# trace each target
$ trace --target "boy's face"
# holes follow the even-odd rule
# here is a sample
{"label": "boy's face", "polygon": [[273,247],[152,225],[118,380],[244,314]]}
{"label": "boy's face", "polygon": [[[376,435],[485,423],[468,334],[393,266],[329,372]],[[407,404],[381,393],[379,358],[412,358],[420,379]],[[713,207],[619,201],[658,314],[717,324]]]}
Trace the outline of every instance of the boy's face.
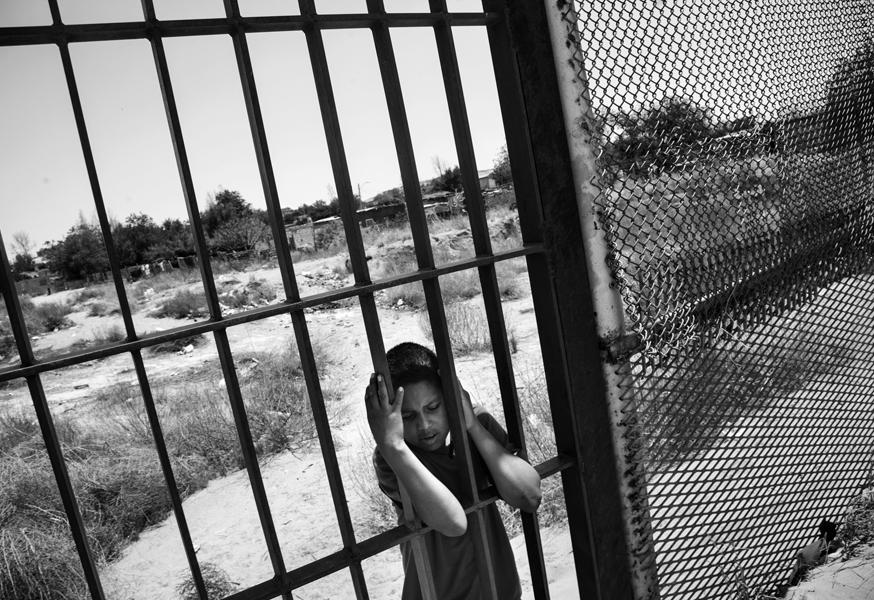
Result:
{"label": "boy's face", "polygon": [[432,451],[443,447],[449,432],[449,423],[441,388],[428,381],[420,381],[403,386],[404,390],[402,413],[404,433],[404,439],[408,444],[424,450]]}

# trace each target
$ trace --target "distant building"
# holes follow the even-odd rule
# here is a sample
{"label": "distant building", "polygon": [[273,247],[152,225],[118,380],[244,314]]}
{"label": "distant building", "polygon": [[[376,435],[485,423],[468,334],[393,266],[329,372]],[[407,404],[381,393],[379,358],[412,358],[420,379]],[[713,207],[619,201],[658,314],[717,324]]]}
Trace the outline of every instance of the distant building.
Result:
{"label": "distant building", "polygon": [[498,187],[496,182],[492,174],[492,170],[479,170],[478,173],[479,184],[481,191],[486,191],[495,189]]}

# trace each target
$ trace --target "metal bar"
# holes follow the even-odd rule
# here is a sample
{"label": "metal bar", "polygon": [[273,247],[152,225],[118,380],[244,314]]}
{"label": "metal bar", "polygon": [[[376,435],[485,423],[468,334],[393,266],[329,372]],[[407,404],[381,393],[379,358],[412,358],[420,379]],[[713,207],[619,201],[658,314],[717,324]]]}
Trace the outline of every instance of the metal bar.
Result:
{"label": "metal bar", "polygon": [[[245,34],[240,31],[233,31],[232,36],[261,178],[285,293],[288,300],[297,301],[300,297],[295,277],[276,187],[275,179],[249,51]],[[296,341],[316,427],[342,540],[346,547],[355,545],[355,537],[326,411],[323,396],[304,314],[300,310],[292,315]],[[364,575],[360,563],[353,563],[350,567],[357,598],[364,599],[368,597]],[[237,0],[226,0],[225,7],[229,18],[236,19],[240,17]]]}
{"label": "metal bar", "polygon": [[[396,149],[413,243],[419,269],[433,269],[434,263],[426,218],[421,197],[421,192],[400,80],[390,34],[382,21],[371,29]],[[430,557],[420,535],[410,541],[420,587],[424,598],[428,600],[437,599]],[[402,503],[405,517],[409,525],[417,528],[421,526],[406,490],[401,486]],[[377,370],[388,376],[387,387],[393,389],[387,367],[384,363],[384,348],[379,348],[374,357],[374,365],[378,365]],[[367,7],[370,13],[384,15],[385,11],[383,0],[368,0]],[[426,303],[433,301],[433,285],[425,284]]]}
{"label": "metal bar", "polygon": [[[504,3],[524,105],[526,131],[508,135],[508,150],[516,188],[523,238],[528,240],[534,229],[528,225],[546,216],[542,235],[549,250],[547,256],[529,257],[529,271],[558,451],[576,457],[579,467],[562,472],[580,596],[588,598],[627,598],[632,596],[623,515],[615,508],[620,505],[609,420],[603,406],[590,406],[594,398],[605,398],[587,271],[579,267],[585,265],[579,211],[571,198],[575,197],[564,125],[556,116],[562,114],[547,12],[555,8],[537,3]],[[498,92],[502,102],[514,97],[501,86]],[[589,490],[598,490],[599,497],[591,498]]]}
{"label": "metal bar", "polygon": [[286,573],[282,552],[271,515],[268,501],[261,474],[256,451],[250,431],[244,403],[238,381],[226,330],[219,330],[214,333],[218,353],[244,460],[252,490],[262,530],[276,578],[280,583],[284,600],[291,600],[291,595],[286,590]]}
{"label": "metal bar", "polygon": [[[445,17],[433,26],[459,161],[465,194],[473,197],[479,195],[479,188],[466,114],[451,32],[447,19],[447,10],[445,2],[430,0],[429,4],[431,12]],[[461,451],[465,473],[464,485],[469,496],[465,502],[478,502],[478,492],[472,464],[472,451],[463,420],[460,389],[456,376],[444,309],[439,290],[439,282],[435,279],[432,290],[425,289],[432,332],[440,369],[443,390],[449,412],[453,440]],[[483,515],[478,512],[472,514],[470,520],[474,530],[473,540],[480,579],[480,593],[483,598],[497,598],[497,583]],[[491,250],[483,215],[469,210],[472,234],[477,255],[488,255]]]}
{"label": "metal bar", "polygon": [[[360,228],[353,203],[354,198],[325,51],[321,31],[310,27],[305,33],[328,147],[353,274],[357,289],[369,284],[370,280]],[[373,293],[359,293],[359,300],[374,369],[388,378],[388,388],[392,389],[385,357],[385,352]],[[420,538],[414,538],[411,543],[423,594],[429,600],[435,598],[430,564],[425,547]],[[409,498],[402,486],[401,493],[404,512],[412,525],[414,514]],[[299,0],[301,14],[311,16],[316,14],[314,0]]]}
{"label": "metal bar", "polygon": [[[612,341],[627,335],[622,302],[609,267],[607,242],[597,223],[599,218],[594,201],[600,191],[595,183],[598,172],[590,134],[597,129],[585,73],[569,67],[582,44],[575,26],[574,7],[544,0],[540,5],[552,48],[554,82],[550,89],[557,109],[553,116],[562,115],[565,143],[560,160],[566,170],[563,178],[574,192],[574,238],[579,241],[582,252],[572,269],[585,274],[577,279],[583,284],[577,291],[581,303],[573,307],[585,319],[575,331],[586,331],[586,339],[579,347],[575,359],[583,368],[573,372],[589,371],[589,392],[577,406],[585,409],[585,417],[579,420],[582,436],[592,442],[583,447],[588,490],[598,490],[597,502],[592,502],[594,533],[599,547],[598,568],[612,577],[599,576],[601,593],[610,598],[622,595],[649,598],[658,593],[654,545],[647,505],[645,464],[637,419],[623,408],[623,397],[635,393],[628,385],[628,357],[612,364],[602,359],[599,347],[609,347]],[[616,577],[621,573],[629,577]]]}
{"label": "metal bar", "polygon": [[[40,44],[146,39],[154,35],[162,37],[175,37],[230,34],[235,28],[247,33],[301,31],[313,26],[321,30],[344,29],[364,29],[383,24],[390,27],[426,27],[432,25],[440,19],[428,13],[393,13],[382,17],[369,14],[342,14],[332,15],[240,17],[235,24],[224,18],[210,18],[154,21],[153,23],[133,22],[83,24],[61,24],[38,26],[0,27],[0,46],[18,46]],[[452,13],[453,22],[459,25],[478,26],[486,25],[490,20],[489,16],[481,13]]]}
{"label": "metal bar", "polygon": [[[525,125],[527,117],[522,99],[522,91],[508,27],[505,2],[501,0],[483,0],[483,6],[486,11],[501,15],[501,20],[487,25],[487,32],[507,145],[522,234],[523,244],[542,242],[542,219],[531,146]],[[522,514],[522,519],[534,595],[537,600],[549,600],[550,596],[539,528],[535,515]],[[536,315],[542,315],[555,306],[551,285],[545,276],[547,272],[544,256],[535,261],[529,255],[528,269]],[[554,392],[566,397],[560,390],[563,383],[559,374],[550,377],[552,384],[547,386],[551,396]],[[547,357],[559,349],[550,341],[548,333],[541,332],[541,345],[549,344],[554,350],[546,352],[542,350],[544,363],[548,363]],[[538,316],[538,323],[548,317]],[[538,300],[543,296],[547,297],[545,302]],[[550,318],[555,319],[556,315],[553,310]],[[556,371],[554,366],[547,371]]]}
{"label": "metal bar", "polygon": [[211,332],[262,319],[301,311],[329,302],[354,297],[362,293],[369,293],[406,283],[423,281],[487,263],[529,255],[541,251],[539,247],[528,247],[500,253],[492,257],[481,257],[462,262],[441,265],[431,270],[421,270],[415,273],[404,274],[359,287],[349,287],[310,296],[296,302],[288,302],[264,307],[231,315],[219,321],[205,321],[145,336],[113,346],[93,349],[35,363],[29,366],[10,369],[0,371],[0,382],[72,365],[80,364],[101,358],[148,347],[192,335]]}
{"label": "metal bar", "polygon": [[[167,116],[193,235],[211,321],[218,322],[222,317],[205,239],[201,223],[174,95],[161,36],[152,36],[151,43],[163,99]],[[238,435],[258,514],[275,575],[279,581],[283,582],[285,571],[281,550],[272,520],[248,423],[225,327],[214,331],[215,341]],[[283,593],[286,600],[291,597]]]}
{"label": "metal bar", "polygon": [[[76,499],[74,490],[66,467],[62,449],[54,425],[48,403],[39,375],[30,375],[26,379],[36,415],[75,546],[82,566],[84,577],[93,600],[104,600],[104,594],[100,581],[97,565],[89,546],[87,532]],[[33,361],[33,355],[22,310],[17,293],[3,239],[0,233],[0,292],[5,300],[7,311],[21,362],[25,366]]]}

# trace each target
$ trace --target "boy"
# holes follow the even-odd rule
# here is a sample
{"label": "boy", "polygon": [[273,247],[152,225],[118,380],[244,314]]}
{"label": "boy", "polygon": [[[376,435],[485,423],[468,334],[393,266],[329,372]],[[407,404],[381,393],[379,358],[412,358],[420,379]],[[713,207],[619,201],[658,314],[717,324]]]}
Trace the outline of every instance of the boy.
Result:
{"label": "boy", "polygon": [[[423,537],[430,557],[437,597],[443,600],[476,600],[480,598],[480,582],[474,550],[473,532],[459,499],[464,489],[462,459],[447,440],[450,429],[436,357],[432,351],[420,345],[407,342],[394,347],[387,353],[388,367],[396,393],[394,403],[390,403],[384,377],[373,373],[366,394],[367,418],[376,443],[373,460],[380,488],[393,502],[400,516],[402,512],[399,482],[404,485],[419,518],[434,529]],[[541,496],[539,475],[527,462],[510,451],[507,435],[494,418],[485,411],[474,412],[469,395],[462,389],[463,423],[469,437],[477,487],[482,489],[494,483],[501,498],[513,507],[530,512],[537,510]],[[482,511],[500,600],[518,600],[521,596],[521,589],[510,544],[496,505],[492,503]],[[418,599],[422,596],[409,542],[401,546],[405,575],[402,600]]]}

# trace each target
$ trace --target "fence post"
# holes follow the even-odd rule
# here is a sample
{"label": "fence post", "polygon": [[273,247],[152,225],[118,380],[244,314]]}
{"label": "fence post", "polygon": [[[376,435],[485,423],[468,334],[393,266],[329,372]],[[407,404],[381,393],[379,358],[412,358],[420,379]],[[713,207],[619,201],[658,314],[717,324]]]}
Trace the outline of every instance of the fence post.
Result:
{"label": "fence post", "polygon": [[[633,414],[625,414],[631,382],[627,356],[636,349],[638,339],[626,331],[622,304],[609,266],[607,241],[599,227],[594,200],[598,196],[596,160],[591,138],[596,126],[584,75],[576,55],[580,45],[572,4],[564,0],[547,0],[531,3],[508,3],[508,16],[520,73],[544,217],[544,233],[558,309],[564,355],[568,368],[571,409],[574,416],[577,458],[581,461],[582,498],[574,498],[566,482],[566,494],[581,596],[608,599],[658,599],[655,565],[640,446]],[[588,541],[574,524],[572,513],[585,510]]]}

